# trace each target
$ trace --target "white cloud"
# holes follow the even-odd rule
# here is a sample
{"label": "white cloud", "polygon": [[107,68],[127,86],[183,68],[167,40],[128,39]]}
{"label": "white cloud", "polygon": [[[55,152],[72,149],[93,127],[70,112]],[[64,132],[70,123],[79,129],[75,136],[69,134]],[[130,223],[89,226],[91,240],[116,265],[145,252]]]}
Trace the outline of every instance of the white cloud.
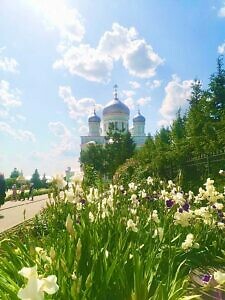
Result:
{"label": "white cloud", "polygon": [[159,56],[158,54],[154,52],[152,47],[151,46],[147,44],[145,40],[137,40],[132,42],[131,46],[125,53],[123,57],[123,63],[125,67],[129,72],[132,75],[142,78],[146,78],[154,76],[156,72],[156,68],[163,63],[163,61]]}
{"label": "white cloud", "polygon": [[131,110],[135,109],[135,102],[133,98],[131,97],[126,98],[123,102],[129,107],[130,111]]}
{"label": "white cloud", "polygon": [[136,81],[129,81],[129,83],[131,87],[131,88],[135,89],[139,89],[141,85],[139,85],[141,84]]}
{"label": "white cloud", "polygon": [[0,106],[7,108],[21,106],[22,103],[20,97],[21,93],[18,89],[14,89],[14,90],[10,88],[10,84],[8,81],[2,80],[0,82]]}
{"label": "white cloud", "polygon": [[88,126],[87,126],[83,124],[83,125],[80,126],[78,132],[82,135],[87,135],[88,133]]}
{"label": "white cloud", "polygon": [[53,68],[57,69],[60,68],[64,68],[68,70],[71,74],[80,76],[90,81],[101,82],[106,83],[110,80],[111,73],[113,66],[113,62],[110,57],[103,54],[96,49],[90,47],[89,45],[82,44],[77,47],[70,47],[63,55],[62,59],[57,60],[53,65]]}
{"label": "white cloud", "polygon": [[59,137],[63,138],[61,137],[67,136],[65,137],[70,137],[71,135],[69,131],[63,123],[59,122],[49,122],[49,126],[48,124],[50,130],[55,136]]}
{"label": "white cloud", "polygon": [[137,33],[136,29],[134,27],[128,28],[122,26],[117,23],[113,23],[112,27],[112,31],[106,31],[100,39],[98,47],[101,53],[110,56],[116,60],[120,59],[130,46],[132,40],[136,39],[138,34]]}
{"label": "white cloud", "polygon": [[34,135],[31,131],[27,130],[22,130],[20,129],[17,131],[18,137],[19,135],[18,139],[22,141],[29,141],[34,143],[35,141],[36,143],[36,139]]}
{"label": "white cloud", "polygon": [[16,138],[16,133],[14,129],[7,123],[5,122],[0,122],[0,132],[2,132],[15,138]]}
{"label": "white cloud", "polygon": [[92,98],[86,98],[76,99],[72,94],[71,88],[67,86],[60,86],[59,89],[59,95],[67,105],[69,110],[69,114],[71,118],[75,119],[86,116],[93,112],[94,107],[97,111],[103,108],[101,105],[96,103],[96,101]]}
{"label": "white cloud", "polygon": [[98,82],[107,83],[110,79],[114,61],[121,59],[124,67],[126,68],[131,75],[143,78],[151,77],[155,75],[157,67],[163,63],[163,59],[154,51],[151,45],[147,43],[144,39],[138,38],[138,33],[134,27],[128,28],[122,26],[117,23],[113,23],[111,31],[106,31],[100,39],[97,48],[93,48],[87,44],[81,44],[77,47],[73,46],[66,48],[61,53],[62,57],[53,64],[53,68],[64,68],[70,72],[71,74],[80,76],[88,80]]}
{"label": "white cloud", "polygon": [[219,9],[218,14],[219,17],[225,17],[225,5]]}
{"label": "white cloud", "polygon": [[144,106],[149,104],[151,100],[151,97],[147,96],[148,97],[142,97],[137,100],[137,104],[141,106]]}
{"label": "white cloud", "polygon": [[18,114],[14,117],[18,120],[24,122],[26,121],[26,117],[24,115]]}
{"label": "white cloud", "polygon": [[75,137],[67,127],[61,122],[49,122],[49,130],[57,137],[58,141],[57,143],[52,146],[52,150],[50,152],[51,156],[56,156],[54,157],[60,156],[64,156],[68,157],[70,156],[74,156],[76,150],[77,142],[77,137]]}
{"label": "white cloud", "polygon": [[181,81],[181,80],[177,75],[173,75],[171,81],[167,84],[165,88],[165,92],[166,94],[161,106],[160,110],[159,110],[163,118],[165,123],[165,121],[169,122],[174,119],[177,112],[179,108],[183,109],[183,110],[187,108],[188,106],[188,101],[185,101],[190,97],[191,91],[191,84],[194,82],[191,80],[187,80]]}
{"label": "white cloud", "polygon": [[225,41],[224,43],[218,46],[218,53],[221,54],[225,54]]}
{"label": "white cloud", "polygon": [[34,135],[31,131],[26,130],[18,129],[13,128],[11,125],[5,122],[0,122],[0,132],[1,132],[7,135],[12,137],[17,140],[22,141],[26,141],[35,142],[36,140],[35,136]]}
{"label": "white cloud", "polygon": [[146,83],[146,87],[147,86],[151,89],[155,89],[161,86],[162,82],[161,80],[152,80],[154,81],[149,81]]}
{"label": "white cloud", "polygon": [[151,77],[155,75],[156,69],[163,61],[156,52],[155,53],[151,45],[147,44],[145,40],[139,37],[137,30],[133,27],[129,28],[124,27],[117,23],[113,23],[112,27],[112,31],[106,31],[101,38],[99,42],[98,48],[102,53],[111,57],[117,60],[121,58],[124,66],[128,71],[132,75],[142,78],[146,78]]}
{"label": "white cloud", "polygon": [[83,19],[79,13],[75,8],[69,8],[64,0],[29,0],[28,3],[32,5],[34,9],[36,9],[42,18],[44,22],[48,29],[55,29],[59,32],[61,39],[61,43],[65,43],[80,42],[83,38],[85,31]]}
{"label": "white cloud", "polygon": [[132,97],[137,93],[135,91],[131,90],[123,90],[122,92],[122,96],[128,97]]}
{"label": "white cloud", "polygon": [[157,123],[158,127],[167,127],[171,125],[172,124],[172,120],[162,119],[163,120],[159,120]]}
{"label": "white cloud", "polygon": [[3,57],[3,52],[5,48],[0,48],[0,70],[1,70],[13,73],[17,73],[18,71],[18,67],[19,65],[17,61],[13,58],[8,57],[4,56]]}
{"label": "white cloud", "polygon": [[1,132],[17,140],[21,141],[25,141],[36,142],[36,140],[35,136],[30,130],[22,129],[18,128],[17,124],[13,126],[10,124],[17,122],[25,121],[26,119],[23,115],[19,114],[15,114],[12,110],[22,105],[21,97],[21,93],[20,90],[16,89],[11,89],[10,84],[8,81],[2,80],[0,82],[0,119],[5,121],[0,121],[0,132]]}
{"label": "white cloud", "polygon": [[[60,156],[56,157],[52,152],[34,152],[30,154],[29,160],[33,162],[34,160],[38,161],[38,169],[40,172],[40,174],[46,173],[46,174],[51,176],[57,174],[64,174],[65,176],[65,171],[69,165],[74,171],[79,172],[80,170],[79,158],[75,156],[75,154],[71,157]],[[26,161],[21,162],[21,166],[24,168],[25,164],[26,164],[28,160],[26,157]],[[33,170],[33,166],[31,170],[30,170],[30,174],[32,174]],[[57,157],[57,164],[55,163],[56,159]],[[30,166],[27,166],[27,169],[29,169]]]}
{"label": "white cloud", "polygon": [[1,109],[0,112],[0,119],[7,119],[9,116],[9,112],[7,110],[3,109]]}

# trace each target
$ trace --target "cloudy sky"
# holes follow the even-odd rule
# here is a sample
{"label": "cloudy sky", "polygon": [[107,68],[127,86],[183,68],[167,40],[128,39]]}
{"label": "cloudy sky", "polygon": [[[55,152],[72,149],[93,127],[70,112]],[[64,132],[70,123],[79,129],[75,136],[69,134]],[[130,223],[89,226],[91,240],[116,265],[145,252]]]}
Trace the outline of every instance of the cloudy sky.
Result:
{"label": "cloudy sky", "polygon": [[80,135],[87,133],[87,118],[95,106],[100,117],[103,106],[111,100],[113,86],[116,82],[119,87],[119,96],[130,108],[132,117],[136,114],[138,107],[146,118],[146,133],[154,134],[161,126],[170,124],[178,108],[186,109],[192,80],[197,77],[207,86],[209,75],[215,71],[217,55],[225,53],[225,1],[215,0],[87,0],[0,0],[0,172],[4,172],[7,177],[15,166],[23,171],[26,176],[32,174],[35,168],[50,175],[64,170],[68,165],[74,169],[78,168],[78,160],[80,148]]}

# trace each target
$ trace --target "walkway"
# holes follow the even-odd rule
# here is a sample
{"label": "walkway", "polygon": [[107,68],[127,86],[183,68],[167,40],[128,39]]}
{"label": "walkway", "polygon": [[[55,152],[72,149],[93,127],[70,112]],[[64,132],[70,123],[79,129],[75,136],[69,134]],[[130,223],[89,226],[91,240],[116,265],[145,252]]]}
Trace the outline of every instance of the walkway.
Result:
{"label": "walkway", "polygon": [[17,225],[27,220],[32,218],[41,211],[41,209],[45,207],[48,199],[48,195],[43,195],[39,196],[35,196],[33,201],[29,200],[21,201],[7,201],[0,209],[0,233]]}

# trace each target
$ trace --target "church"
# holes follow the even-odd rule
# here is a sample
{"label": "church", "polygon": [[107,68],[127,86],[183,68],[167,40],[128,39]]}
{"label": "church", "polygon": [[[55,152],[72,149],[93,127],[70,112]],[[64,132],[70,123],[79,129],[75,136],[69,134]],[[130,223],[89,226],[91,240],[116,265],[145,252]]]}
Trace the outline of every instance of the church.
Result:
{"label": "church", "polygon": [[113,99],[104,107],[102,114],[102,122],[100,117],[96,114],[95,109],[92,115],[88,119],[88,127],[89,131],[87,136],[81,136],[81,149],[85,149],[86,146],[90,144],[105,144],[106,140],[105,138],[110,128],[123,132],[130,131],[132,137],[135,143],[138,148],[144,144],[147,137],[145,133],[145,117],[141,114],[139,109],[137,115],[133,119],[133,127],[129,129],[130,110],[123,102],[119,100],[117,90],[118,86],[116,84],[114,87]]}

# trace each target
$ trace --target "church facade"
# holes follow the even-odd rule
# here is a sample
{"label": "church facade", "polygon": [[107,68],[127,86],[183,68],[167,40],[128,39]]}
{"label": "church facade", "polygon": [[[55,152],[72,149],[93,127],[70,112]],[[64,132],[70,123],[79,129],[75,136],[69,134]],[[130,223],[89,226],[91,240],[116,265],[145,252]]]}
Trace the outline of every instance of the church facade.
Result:
{"label": "church facade", "polygon": [[105,144],[106,140],[105,138],[110,128],[123,132],[130,131],[132,137],[136,145],[136,147],[140,147],[144,144],[147,137],[145,133],[145,119],[138,109],[138,113],[133,119],[133,127],[129,128],[130,111],[128,107],[118,98],[117,85],[115,85],[114,88],[113,98],[104,108],[102,114],[102,119],[96,114],[95,109],[92,115],[88,119],[88,127],[89,131],[87,136],[81,136],[81,149],[85,149],[86,146],[90,144]]}

